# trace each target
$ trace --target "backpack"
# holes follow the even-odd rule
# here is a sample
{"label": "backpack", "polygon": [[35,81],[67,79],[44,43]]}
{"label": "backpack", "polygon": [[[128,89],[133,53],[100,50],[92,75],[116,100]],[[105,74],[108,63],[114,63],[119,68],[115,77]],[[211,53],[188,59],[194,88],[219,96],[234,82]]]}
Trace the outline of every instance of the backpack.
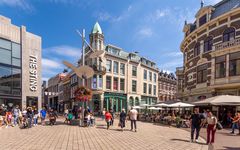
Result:
{"label": "backpack", "polygon": [[69,113],[71,114],[68,114],[68,119],[71,120],[73,119],[73,114]]}

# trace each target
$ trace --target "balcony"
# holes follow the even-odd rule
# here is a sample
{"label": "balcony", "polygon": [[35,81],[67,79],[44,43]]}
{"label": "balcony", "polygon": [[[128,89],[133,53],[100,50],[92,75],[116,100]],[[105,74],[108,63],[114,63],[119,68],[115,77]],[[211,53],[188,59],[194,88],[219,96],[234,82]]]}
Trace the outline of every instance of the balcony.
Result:
{"label": "balcony", "polygon": [[104,66],[100,65],[93,65],[89,66],[92,67],[92,68],[96,74],[103,75],[107,74],[106,73],[106,68]]}
{"label": "balcony", "polygon": [[239,45],[240,45],[240,38],[237,38],[239,39],[235,39],[230,41],[225,42],[215,45],[215,50],[217,50],[215,51],[220,50],[232,47]]}

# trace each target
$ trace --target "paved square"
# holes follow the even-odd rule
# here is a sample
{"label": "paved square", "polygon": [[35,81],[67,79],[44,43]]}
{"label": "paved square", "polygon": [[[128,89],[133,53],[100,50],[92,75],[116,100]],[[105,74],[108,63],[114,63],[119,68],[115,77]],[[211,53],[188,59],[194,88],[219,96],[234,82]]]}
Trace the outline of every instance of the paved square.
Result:
{"label": "paved square", "polygon": [[58,125],[52,126],[40,126],[34,127],[30,129],[19,129],[18,127],[5,129],[1,129],[0,132],[1,137],[0,140],[0,149],[3,150],[79,150],[146,150],[203,150],[207,149],[207,146],[203,144],[189,143],[190,134],[186,131],[179,129],[155,125],[149,123],[137,122],[138,128],[138,132],[133,132],[129,131],[130,126],[130,122],[128,120],[126,129],[123,133],[117,126],[118,121],[115,119],[115,125],[108,130],[106,130],[105,122],[97,118],[97,123],[96,127],[82,128],[83,127],[65,125],[59,122],[63,122],[59,119]]}

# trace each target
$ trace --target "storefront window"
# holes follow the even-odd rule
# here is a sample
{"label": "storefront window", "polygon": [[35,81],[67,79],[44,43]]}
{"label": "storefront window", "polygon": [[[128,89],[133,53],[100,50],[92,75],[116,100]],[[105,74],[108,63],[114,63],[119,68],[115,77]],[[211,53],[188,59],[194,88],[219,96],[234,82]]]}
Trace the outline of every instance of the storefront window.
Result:
{"label": "storefront window", "polygon": [[1,69],[0,74],[0,93],[3,94],[11,94],[12,83],[12,79],[11,77],[12,73],[11,72],[11,68],[9,67],[5,67],[0,65],[0,71]]}
{"label": "storefront window", "polygon": [[215,74],[216,78],[224,78],[226,75],[226,60],[225,56],[219,56],[221,57],[216,57],[215,62],[215,70],[216,70]]}
{"label": "storefront window", "polygon": [[230,54],[229,61],[230,59],[229,64],[229,75],[231,76],[235,76],[240,75],[240,52],[236,52],[238,53],[234,53]]}
{"label": "storefront window", "polygon": [[129,101],[129,105],[132,106],[134,106],[134,101],[133,97],[130,97]]}
{"label": "storefront window", "polygon": [[136,80],[132,80],[132,92],[136,92],[137,82]]}

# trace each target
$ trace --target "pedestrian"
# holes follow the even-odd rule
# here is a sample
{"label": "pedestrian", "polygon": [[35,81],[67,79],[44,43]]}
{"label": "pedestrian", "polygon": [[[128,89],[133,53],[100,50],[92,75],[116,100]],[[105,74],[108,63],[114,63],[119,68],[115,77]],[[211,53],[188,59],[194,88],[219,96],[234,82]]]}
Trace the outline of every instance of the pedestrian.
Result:
{"label": "pedestrian", "polygon": [[20,110],[18,105],[15,105],[17,106],[13,108],[13,115],[14,119],[13,117],[14,121],[14,125],[15,127],[18,123],[19,125],[19,118]]}
{"label": "pedestrian", "polygon": [[110,109],[110,113],[112,117],[111,120],[111,126],[113,126],[114,122],[114,110],[112,109]]}
{"label": "pedestrian", "polygon": [[216,128],[217,122],[217,118],[213,115],[211,111],[207,111],[207,116],[206,120],[207,126],[207,144],[213,145],[212,144],[214,143],[215,137]]}
{"label": "pedestrian", "polygon": [[105,116],[106,110],[107,109],[103,108],[102,115],[102,120],[104,120]]}
{"label": "pedestrian", "polygon": [[49,123],[51,126],[55,124],[56,122],[57,115],[53,109],[50,109],[49,114]]}
{"label": "pedestrian", "polygon": [[127,116],[125,112],[125,109],[122,109],[122,112],[120,114],[119,127],[120,125],[122,132],[125,127],[126,117]]}
{"label": "pedestrian", "polygon": [[3,125],[5,119],[6,113],[3,108],[4,107],[0,106],[0,129],[2,129],[2,125]]}
{"label": "pedestrian", "polygon": [[34,117],[33,115],[34,122],[34,126],[37,126],[38,125],[38,121],[39,113],[36,107],[35,107],[33,111]]}
{"label": "pedestrian", "polygon": [[198,139],[200,130],[203,123],[204,116],[203,115],[199,113],[199,108],[195,108],[194,111],[195,112],[191,115],[190,119],[191,129],[191,138],[190,142],[193,142],[194,140],[194,133],[196,130],[195,142],[199,142]]}
{"label": "pedestrian", "polygon": [[28,107],[27,110],[26,117],[27,115],[28,124],[28,128],[31,128],[32,126],[33,112],[32,108],[30,107]]}
{"label": "pedestrian", "polygon": [[40,112],[41,122],[42,125],[45,125],[45,121],[47,113],[46,109],[45,108],[44,106]]}
{"label": "pedestrian", "polygon": [[107,123],[107,130],[108,130],[111,123],[112,116],[107,110],[105,114],[105,119]]}
{"label": "pedestrian", "polygon": [[90,122],[91,126],[95,126],[95,119],[93,113],[91,113],[90,116],[90,120],[91,124]]}
{"label": "pedestrian", "polygon": [[73,115],[72,111],[69,111],[67,115],[67,124],[71,124],[72,123]]}
{"label": "pedestrian", "polygon": [[240,122],[240,118],[238,114],[239,113],[235,113],[235,117],[233,119],[231,116],[232,122],[232,131],[229,133],[234,134],[235,129],[236,129],[240,128],[238,126],[239,120]]}
{"label": "pedestrian", "polygon": [[135,129],[135,132],[137,132],[137,124],[136,126],[137,116],[138,114],[137,110],[132,107],[131,108],[130,113],[131,127],[131,131],[133,131],[133,125]]}
{"label": "pedestrian", "polygon": [[64,113],[65,120],[64,123],[67,122],[68,124],[68,115],[69,111],[68,108],[65,108]]}
{"label": "pedestrian", "polygon": [[13,119],[12,113],[10,109],[8,109],[8,111],[6,113],[6,118],[5,116],[6,120],[6,128],[10,127],[8,126],[13,126],[12,123],[12,117]]}

